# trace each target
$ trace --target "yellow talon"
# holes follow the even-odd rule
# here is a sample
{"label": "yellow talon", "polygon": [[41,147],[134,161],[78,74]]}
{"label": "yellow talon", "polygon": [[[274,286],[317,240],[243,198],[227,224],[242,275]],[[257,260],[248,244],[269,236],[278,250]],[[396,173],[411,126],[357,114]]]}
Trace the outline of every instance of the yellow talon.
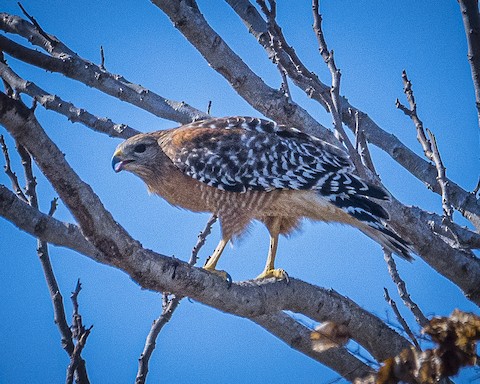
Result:
{"label": "yellow talon", "polygon": [[217,270],[213,268],[209,268],[203,267],[203,269],[209,272],[221,277],[226,280],[227,278],[227,276],[229,276],[227,272],[222,270]]}
{"label": "yellow talon", "polygon": [[288,275],[285,270],[281,269],[265,269],[260,275],[256,277],[256,280],[263,279],[271,278],[275,278],[281,280],[285,280],[289,281],[289,279]]}
{"label": "yellow talon", "polygon": [[220,277],[227,282],[227,286],[228,288],[230,287],[232,283],[232,279],[230,275],[225,271],[221,270],[217,270],[213,268],[207,267],[204,266],[203,269],[207,271]]}

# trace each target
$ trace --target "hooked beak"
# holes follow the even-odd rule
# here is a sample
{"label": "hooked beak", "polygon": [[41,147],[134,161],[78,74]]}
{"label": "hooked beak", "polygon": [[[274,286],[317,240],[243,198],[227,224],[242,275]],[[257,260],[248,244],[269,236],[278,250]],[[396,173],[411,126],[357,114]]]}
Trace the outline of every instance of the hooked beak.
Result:
{"label": "hooked beak", "polygon": [[117,173],[121,171],[125,168],[125,165],[133,161],[134,160],[123,160],[119,157],[120,153],[115,153],[112,159],[112,166],[113,170]]}

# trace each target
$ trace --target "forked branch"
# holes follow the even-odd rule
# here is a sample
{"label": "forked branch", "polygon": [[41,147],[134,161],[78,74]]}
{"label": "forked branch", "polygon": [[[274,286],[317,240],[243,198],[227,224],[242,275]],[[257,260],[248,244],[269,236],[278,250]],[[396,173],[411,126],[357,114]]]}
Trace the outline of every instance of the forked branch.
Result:
{"label": "forked branch", "polygon": [[402,73],[402,78],[404,86],[404,92],[410,107],[408,108],[405,106],[397,99],[395,105],[399,109],[412,120],[416,128],[417,134],[417,138],[423,149],[426,158],[434,163],[437,170],[437,180],[441,190],[442,200],[442,206],[445,218],[450,222],[452,221],[453,208],[450,202],[450,196],[449,183],[446,175],[445,168],[441,159],[437,144],[435,137],[431,131],[427,129],[429,139],[428,139],[422,122],[418,116],[417,111],[417,106],[414,95],[411,82],[408,78],[405,69]]}

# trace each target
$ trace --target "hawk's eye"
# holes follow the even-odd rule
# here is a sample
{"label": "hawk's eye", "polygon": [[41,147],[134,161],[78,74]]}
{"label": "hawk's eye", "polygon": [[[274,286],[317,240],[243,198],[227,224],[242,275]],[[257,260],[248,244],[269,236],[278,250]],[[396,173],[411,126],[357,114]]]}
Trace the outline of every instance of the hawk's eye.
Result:
{"label": "hawk's eye", "polygon": [[146,145],[144,144],[139,144],[134,147],[134,152],[137,153],[141,153],[145,152],[146,148]]}

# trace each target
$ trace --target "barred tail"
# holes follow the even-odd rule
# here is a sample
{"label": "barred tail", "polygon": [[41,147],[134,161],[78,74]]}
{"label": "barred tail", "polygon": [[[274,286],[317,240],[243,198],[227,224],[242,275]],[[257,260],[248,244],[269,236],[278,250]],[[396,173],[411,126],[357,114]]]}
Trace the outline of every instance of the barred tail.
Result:
{"label": "barred tail", "polygon": [[379,243],[387,250],[398,255],[408,261],[413,261],[413,257],[411,255],[412,249],[411,251],[410,245],[391,230],[383,223],[379,221],[375,222],[366,222],[364,226],[359,227],[360,230],[368,236],[375,240]]}
{"label": "barred tail", "polygon": [[336,206],[341,209],[360,222],[358,228],[365,234],[379,243],[389,251],[396,254],[409,261],[413,260],[411,253],[412,251],[409,243],[404,240],[390,229],[385,222],[390,218],[385,209],[375,202],[366,197],[352,194],[345,196],[329,196],[330,201]]}

